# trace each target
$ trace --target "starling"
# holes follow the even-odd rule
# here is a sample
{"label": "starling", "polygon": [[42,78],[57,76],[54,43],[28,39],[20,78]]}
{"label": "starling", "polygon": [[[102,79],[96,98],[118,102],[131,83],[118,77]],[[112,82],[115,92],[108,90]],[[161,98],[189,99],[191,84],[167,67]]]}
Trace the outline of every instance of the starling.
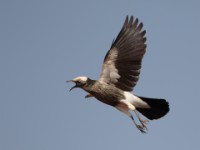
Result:
{"label": "starling", "polygon": [[[168,102],[164,99],[160,99],[143,97],[132,94],[133,89],[137,83],[139,78],[142,61],[144,55],[146,50],[146,36],[145,38],[146,31],[142,29],[144,25],[136,18],[135,20],[133,16],[129,18],[127,15],[121,30],[115,40],[113,40],[110,50],[106,53],[102,67],[101,75],[99,80],[93,80],[88,77],[83,76],[77,77],[67,82],[74,82],[75,86],[70,89],[70,91],[75,88],[81,88],[88,93],[84,98],[93,97],[104,103],[114,107],[125,114],[130,117],[135,125],[142,133],[146,133],[147,129],[146,125],[149,120],[158,119],[162,117],[167,114],[169,110],[169,106]],[[138,124],[131,113],[131,111],[134,111],[137,117],[140,124]],[[140,114],[144,115],[147,119],[141,119]]]}

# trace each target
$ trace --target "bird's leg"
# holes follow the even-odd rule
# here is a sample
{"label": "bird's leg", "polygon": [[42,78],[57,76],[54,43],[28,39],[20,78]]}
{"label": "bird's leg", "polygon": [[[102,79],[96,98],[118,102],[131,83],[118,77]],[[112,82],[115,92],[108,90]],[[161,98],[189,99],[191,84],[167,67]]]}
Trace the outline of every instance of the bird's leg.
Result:
{"label": "bird's leg", "polygon": [[135,113],[138,118],[138,119],[142,125],[142,127],[146,129],[147,131],[147,127],[146,126],[149,121],[150,120],[144,119],[142,119],[137,111],[138,110],[134,110]]}
{"label": "bird's leg", "polygon": [[93,97],[93,95],[89,93],[84,97],[87,98]]}
{"label": "bird's leg", "polygon": [[137,124],[132,115],[131,114],[131,118],[136,127],[143,133],[146,133],[145,129],[146,129],[142,124],[142,126]]}
{"label": "bird's leg", "polygon": [[[129,111],[130,110],[135,110],[135,107],[133,105],[129,105],[130,104],[125,101],[121,101],[121,103],[116,106],[117,109],[124,113],[131,118],[136,127],[143,133],[146,133],[145,129],[147,129],[142,125],[138,125],[134,119],[132,115]],[[128,108],[127,106],[128,105]]]}

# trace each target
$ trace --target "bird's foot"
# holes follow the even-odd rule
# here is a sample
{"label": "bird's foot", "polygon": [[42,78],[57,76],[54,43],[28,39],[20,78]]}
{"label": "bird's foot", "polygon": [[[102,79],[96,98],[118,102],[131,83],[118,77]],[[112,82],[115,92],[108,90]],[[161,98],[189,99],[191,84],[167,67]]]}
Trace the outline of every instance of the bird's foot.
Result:
{"label": "bird's foot", "polygon": [[142,120],[144,119],[139,119],[140,122],[143,128],[146,128],[144,129],[148,130],[146,125],[148,124],[149,120],[146,119]]}
{"label": "bird's foot", "polygon": [[[142,119],[137,111],[135,111],[135,112],[137,116],[139,121],[140,121],[141,125],[140,124],[139,127],[141,127],[146,130],[148,130],[146,125],[148,124],[149,120],[147,119]],[[138,125],[136,123],[136,126],[138,126]]]}
{"label": "bird's foot", "polygon": [[92,95],[91,95],[90,93],[86,95],[85,98],[89,98],[94,96]]}
{"label": "bird's foot", "polygon": [[136,125],[137,128],[143,133],[147,133],[147,127],[143,125]]}

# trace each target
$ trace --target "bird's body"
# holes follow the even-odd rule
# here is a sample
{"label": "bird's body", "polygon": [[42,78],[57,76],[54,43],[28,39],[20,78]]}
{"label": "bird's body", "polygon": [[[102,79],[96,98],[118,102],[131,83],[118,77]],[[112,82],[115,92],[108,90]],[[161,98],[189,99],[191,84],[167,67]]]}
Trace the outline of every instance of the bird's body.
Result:
{"label": "bird's body", "polygon": [[[146,132],[146,125],[147,121],[140,118],[138,111],[145,116],[150,120],[157,119],[164,116],[169,110],[169,106],[167,101],[163,99],[159,99],[149,98],[137,96],[131,93],[139,78],[142,60],[144,54],[146,50],[146,46],[145,42],[146,40],[145,36],[146,30],[142,31],[143,23],[138,23],[138,19],[134,20],[132,16],[129,21],[128,17],[127,17],[121,30],[117,37],[113,42],[110,49],[105,56],[100,78],[99,80],[91,80],[90,78],[83,76],[77,77],[69,81],[75,82],[76,84],[71,90],[76,87],[82,88],[84,90],[89,93],[86,98],[92,96],[104,103],[116,108],[131,118],[138,129],[142,132]],[[138,125],[134,119],[130,111],[134,111],[136,114],[141,124],[142,125]]]}
{"label": "bird's body", "polygon": [[103,83],[97,80],[92,80],[88,78],[87,80],[87,84],[84,85],[83,88],[85,91],[89,93],[93,96],[100,101],[104,103],[115,107],[119,106],[122,102],[124,100],[131,103],[132,104],[136,107],[144,108],[149,106],[138,97],[129,92],[123,91],[121,89],[117,88],[114,86],[109,84]]}
{"label": "bird's body", "polygon": [[102,83],[98,81],[96,81],[92,84],[93,85],[88,87],[86,86],[84,87],[84,91],[85,90],[100,101],[104,103],[112,106],[116,106],[120,99],[124,99],[123,92],[123,91],[119,89],[112,85]]}

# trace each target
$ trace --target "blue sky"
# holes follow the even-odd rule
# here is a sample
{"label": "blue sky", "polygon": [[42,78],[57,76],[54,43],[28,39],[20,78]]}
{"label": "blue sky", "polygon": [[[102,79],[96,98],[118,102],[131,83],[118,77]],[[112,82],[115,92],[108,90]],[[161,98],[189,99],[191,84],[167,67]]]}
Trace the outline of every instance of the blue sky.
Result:
{"label": "blue sky", "polygon": [[[23,0],[13,1],[0,0],[0,67],[1,71],[0,76],[0,150],[62,150],[93,149],[97,150],[108,149],[120,150],[125,149],[160,149],[164,150],[175,149],[199,149],[200,122],[199,117],[200,93],[199,89],[200,77],[199,63],[200,49],[199,43],[200,25],[200,2],[196,0],[186,1],[131,0],[91,1],[93,0],[77,1],[64,0],[52,1],[43,0],[27,1]],[[65,83],[65,81],[80,75],[85,75],[98,80],[103,59],[113,40],[117,35],[124,21],[126,15],[133,15],[144,23],[144,28],[147,32],[147,51],[144,58],[140,79],[134,90],[134,94],[150,97],[165,98],[169,101],[171,110],[168,115],[159,120],[149,122],[148,126],[149,130],[148,134],[141,134],[135,127],[128,117],[111,107],[103,104],[93,98],[86,100],[84,91],[78,89],[69,93],[68,90],[74,85]]]}

